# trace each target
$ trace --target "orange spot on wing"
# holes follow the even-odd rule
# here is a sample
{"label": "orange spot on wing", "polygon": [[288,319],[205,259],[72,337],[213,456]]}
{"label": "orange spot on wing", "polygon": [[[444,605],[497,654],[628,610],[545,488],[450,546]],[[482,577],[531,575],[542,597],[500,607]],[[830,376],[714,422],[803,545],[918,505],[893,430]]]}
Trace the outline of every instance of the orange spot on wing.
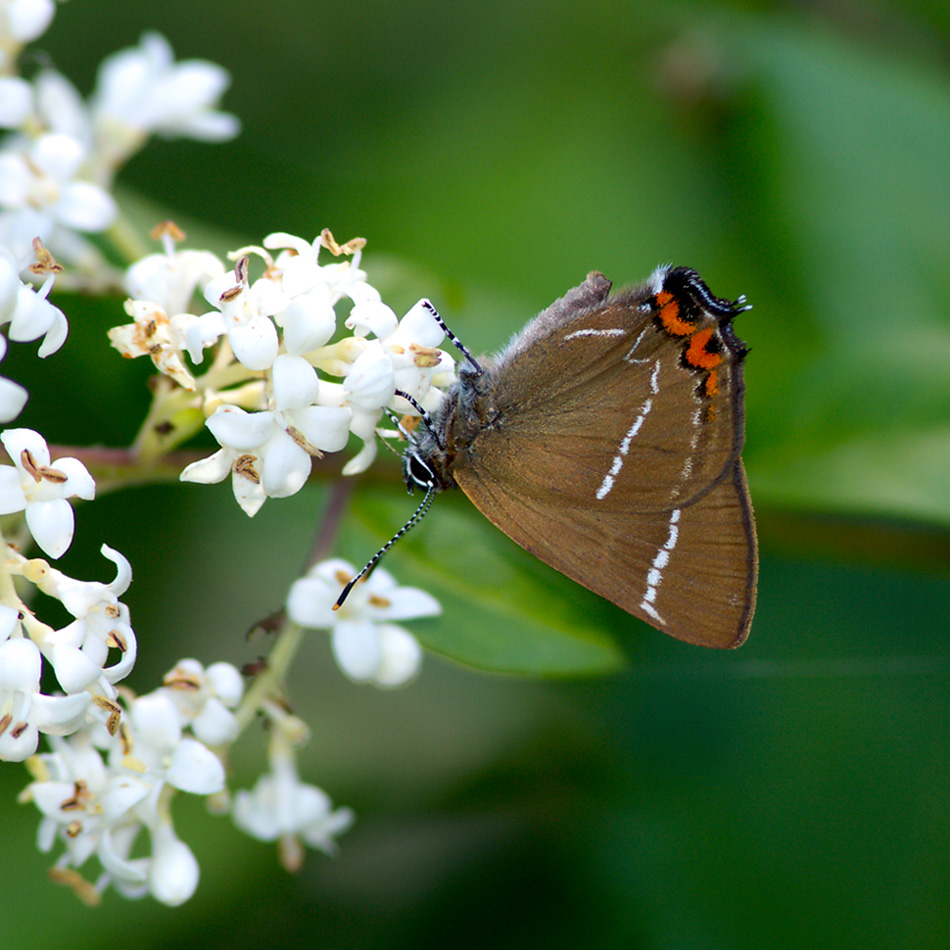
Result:
{"label": "orange spot on wing", "polygon": [[667,331],[676,336],[687,336],[695,330],[694,325],[680,318],[678,300],[671,294],[664,290],[654,296],[660,308],[659,317],[662,324]]}
{"label": "orange spot on wing", "polygon": [[689,364],[698,368],[711,370],[722,362],[722,356],[718,353],[706,349],[713,335],[713,328],[706,328],[696,333],[691,337],[688,349],[686,353],[686,359]]}
{"label": "orange spot on wing", "polygon": [[705,387],[706,395],[711,398],[718,394],[718,375],[716,370],[711,370],[706,378]]}

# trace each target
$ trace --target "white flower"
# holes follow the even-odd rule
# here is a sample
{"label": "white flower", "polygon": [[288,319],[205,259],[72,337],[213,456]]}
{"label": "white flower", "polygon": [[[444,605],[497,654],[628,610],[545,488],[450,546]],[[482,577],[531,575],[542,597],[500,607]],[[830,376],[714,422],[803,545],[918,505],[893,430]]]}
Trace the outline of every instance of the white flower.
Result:
{"label": "white flower", "polygon": [[425,409],[431,411],[438,407],[442,397],[441,392],[431,392],[435,378],[448,373],[450,381],[453,376],[455,363],[450,355],[437,348],[444,338],[444,332],[433,316],[434,310],[428,300],[424,299],[415,304],[400,321],[398,328],[380,341],[393,362],[397,390],[414,397]]}
{"label": "white flower", "polygon": [[250,517],[254,516],[268,497],[261,485],[261,460],[259,456],[233,448],[223,448],[213,455],[188,465],[180,474],[180,481],[208,484],[221,482],[230,474],[232,478],[232,489],[235,499],[244,512]]}
{"label": "white flower", "polygon": [[142,135],[156,133],[166,137],[187,137],[209,142],[223,141],[234,137],[241,130],[237,117],[213,109],[230,82],[229,74],[220,66],[201,60],[191,60],[175,63],[173,51],[165,38],[153,31],[143,34],[139,45],[112,55],[102,62],[91,104],[99,134],[116,137],[115,127],[125,127],[129,137],[134,131]]}
{"label": "white flower", "polygon": [[[235,496],[246,512],[251,515],[260,507],[261,497],[286,497],[299,491],[311,472],[312,456],[341,450],[347,443],[350,410],[346,408],[310,405],[317,394],[318,382],[314,369],[300,357],[284,354],[275,360],[273,372],[275,410],[250,413],[236,406],[228,405],[219,407],[206,423],[223,449],[209,458],[188,466],[180,475],[183,481],[219,481],[232,471]],[[261,490],[242,485],[246,480]]]}
{"label": "white flower", "polygon": [[49,450],[42,436],[30,429],[9,429],[0,434],[0,439],[16,466],[0,466],[0,515],[25,510],[27,525],[36,543],[51,557],[58,558],[70,547],[74,531],[74,513],[66,498],[75,497],[91,500],[95,494],[95,483],[84,465],[75,458],[64,458],[51,465]]}
{"label": "white flower", "polygon": [[38,350],[38,354],[42,359],[59,350],[67,338],[68,324],[64,313],[48,301],[47,296],[52,287],[54,278],[50,275],[38,291],[28,284],[21,284],[18,293],[16,309],[11,316],[9,339],[15,342],[28,342],[44,336],[44,339]]}
{"label": "white flower", "polygon": [[166,690],[161,689],[134,699],[129,710],[129,724],[133,741],[131,756],[126,755],[120,760],[123,766],[132,770],[153,786],[153,798],[164,781],[177,789],[195,794],[208,795],[221,791],[224,787],[224,769],[219,759],[201,742],[182,733],[182,721],[175,704]]}
{"label": "white flower", "polygon": [[49,852],[58,840],[67,848],[62,864],[79,868],[96,852],[104,866],[121,860],[113,851],[110,830],[122,824],[137,831],[141,823],[129,812],[147,797],[151,786],[134,776],[114,774],[106,765],[99,750],[91,743],[89,730],[83,730],[65,740],[54,737],[50,741],[54,751],[40,755],[30,766],[35,779],[20,800],[32,800],[43,815],[38,834],[40,851]]}
{"label": "white flower", "polygon": [[75,231],[93,233],[105,230],[114,220],[117,209],[112,197],[96,184],[75,178],[85,157],[85,148],[79,140],[61,133],[48,133],[38,137],[25,149],[8,149],[0,153],[0,207],[6,209],[0,217],[0,238],[18,257],[28,253],[34,238],[38,236],[44,244],[53,245],[61,239],[65,248],[69,247],[68,236]]}
{"label": "white flower", "polygon": [[[283,248],[273,265],[282,274],[282,289],[290,299],[316,291],[327,290],[331,306],[345,296],[356,302],[380,301],[379,292],[366,282],[366,273],[359,267],[364,239],[355,239],[342,247],[338,246],[329,231],[325,230],[311,242],[284,232],[271,233],[264,239],[263,246],[269,249]],[[336,256],[351,255],[351,259],[323,265],[317,260],[323,248],[330,248]]]}
{"label": "white flower", "polygon": [[229,272],[211,280],[206,286],[203,296],[218,309],[200,316],[188,333],[188,348],[193,362],[200,363],[203,357],[202,350],[226,333],[236,358],[248,368],[254,370],[266,370],[273,364],[278,352],[279,342],[276,328],[270,317],[286,308],[287,300],[275,283],[265,275],[248,286],[246,258],[241,260],[233,273]]}
{"label": "white flower", "polygon": [[228,743],[235,739],[239,730],[238,721],[231,711],[239,702],[243,693],[243,681],[239,672],[233,665],[223,662],[214,663],[206,669],[196,659],[183,659],[164,677],[163,684],[165,691],[177,708],[181,721],[189,726],[200,741],[212,746]]}
{"label": "white flower", "polygon": [[190,848],[178,838],[170,821],[162,820],[153,826],[147,826],[150,833],[152,852],[148,857],[131,858],[130,853],[143,826],[139,824],[127,824],[104,830],[98,855],[107,873],[96,886],[100,888],[111,883],[118,892],[131,899],[139,898],[148,894],[168,906],[178,906],[194,895],[199,879],[199,867]]}
{"label": "white flower", "polygon": [[[131,566],[121,553],[103,544],[101,553],[116,565],[116,579],[109,583],[77,581],[52,568],[38,586],[46,593],[57,598],[76,619],[67,626],[48,634],[40,645],[55,671],[59,683],[68,694],[89,688],[98,682],[100,691],[113,699],[116,691],[109,687],[125,678],[134,667],[137,651],[136,637],[130,624],[128,607],[118,601],[131,584]],[[120,658],[113,666],[106,666],[110,649],[119,650]]]}
{"label": "white flower", "polygon": [[[161,770],[146,769],[139,758],[123,760],[137,765],[137,770],[105,763],[86,730],[66,740],[51,739],[54,751],[31,760],[35,780],[21,796],[21,801],[33,801],[43,815],[38,836],[40,850],[49,851],[58,840],[66,849],[56,867],[80,868],[95,853],[105,872],[96,884],[97,891],[110,884],[127,897],[138,897],[150,892],[155,899],[174,907],[193,895],[198,879],[198,866],[189,848],[178,839],[168,819],[156,807],[165,776]],[[131,849],[144,828],[151,837],[151,855],[131,858]],[[200,760],[179,765],[178,770],[186,773],[190,765],[200,773],[206,764]],[[200,744],[186,739],[180,744],[190,751],[186,743]],[[134,728],[124,741],[134,741]],[[223,771],[218,763],[219,777],[223,783]]]}
{"label": "white flower", "polygon": [[[66,848],[52,871],[89,899],[110,884],[127,897],[151,896],[173,907],[194,894],[200,871],[191,850],[178,837],[170,822],[169,803],[174,790],[201,795],[219,795],[224,789],[225,769],[216,755],[182,728],[188,724],[220,732],[220,721],[208,712],[209,703],[237,703],[242,687],[239,673],[227,664],[214,664],[205,671],[194,661],[182,661],[173,673],[203,681],[195,693],[203,693],[203,700],[194,705],[176,705],[182,682],[134,699],[123,717],[121,729],[113,737],[97,726],[83,729],[66,740],[51,737],[52,752],[31,758],[29,765],[34,780],[19,799],[34,802],[43,814],[39,834],[39,847],[48,852],[58,840]],[[69,869],[79,868],[94,854],[104,871],[93,888]],[[13,670],[18,681],[35,678],[35,668],[17,673],[24,663],[4,663],[0,656],[0,703],[4,670]],[[133,857],[133,847],[144,830],[150,837],[150,853]],[[6,618],[0,610],[0,637],[4,635]],[[0,650],[12,642],[30,642],[17,638],[0,643]]]}
{"label": "white flower", "polygon": [[46,696],[39,691],[42,663],[39,648],[30,640],[21,636],[13,636],[0,643],[0,760],[23,761],[36,751],[39,732],[66,734],[80,727],[91,697],[86,693],[76,696]]}
{"label": "white flower", "polygon": [[126,358],[148,356],[159,371],[172,378],[185,389],[193,391],[197,388],[194,378],[181,359],[188,330],[197,318],[190,314],[178,314],[170,319],[163,307],[145,300],[126,300],[125,310],[133,319],[133,323],[111,328],[107,333],[111,343]]}
{"label": "white flower", "polygon": [[132,264],[126,272],[124,282],[125,291],[135,300],[152,302],[169,314],[180,314],[187,311],[196,289],[203,291],[210,280],[221,277],[225,271],[225,265],[211,252],[185,249],[178,251],[170,241],[165,252],[150,255]]}
{"label": "white flower", "polygon": [[287,613],[293,621],[305,627],[331,629],[334,655],[343,672],[352,679],[385,687],[401,686],[418,673],[422,659],[422,650],[415,638],[402,627],[390,622],[438,615],[442,610],[435,598],[420,589],[400,587],[390,573],[377,567],[369,577],[355,586],[339,610],[332,609],[343,587],[357,572],[349,562],[333,558],[316,565],[292,585],[287,601]]}
{"label": "white flower", "polygon": [[336,849],[335,837],[351,827],[355,815],[347,807],[333,810],[331,798],[315,785],[301,783],[291,754],[282,750],[272,756],[272,771],[261,776],[251,791],[239,790],[235,796],[232,812],[234,823],[247,834],[262,841],[280,841],[284,864],[290,870],[297,870],[302,860],[297,839],[301,837],[307,845],[333,855]]}
{"label": "white flower", "polygon": [[[10,322],[9,338],[16,342],[26,342],[45,337],[37,353],[43,359],[58,350],[65,341],[68,331],[68,325],[64,313],[46,299],[53,285],[54,274],[48,276],[39,291],[19,279],[17,263],[12,254],[6,247],[0,247],[0,325]],[[5,343],[0,358],[5,354]]]}

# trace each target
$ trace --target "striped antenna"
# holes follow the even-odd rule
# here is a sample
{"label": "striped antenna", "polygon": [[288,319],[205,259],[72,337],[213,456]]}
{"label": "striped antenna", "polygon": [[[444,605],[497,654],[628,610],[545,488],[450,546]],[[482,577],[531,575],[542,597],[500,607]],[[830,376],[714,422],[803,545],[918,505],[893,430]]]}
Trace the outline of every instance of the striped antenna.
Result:
{"label": "striped antenna", "polygon": [[[440,437],[438,429],[432,425],[432,419],[430,415],[414,397],[402,390],[396,389],[395,395],[401,397],[411,405],[421,417],[422,422],[435,439],[439,447],[443,449],[445,448]],[[405,428],[400,424],[400,431],[405,432]]]}
{"label": "striped antenna", "polygon": [[474,371],[474,376],[482,376],[483,369],[457,337],[448,327],[436,309],[428,299],[423,299],[420,303],[434,319],[452,343],[471,365]]}
{"label": "striped antenna", "polygon": [[368,574],[391,547],[423,518],[431,505],[436,493],[436,486],[434,480],[428,484],[424,498],[415,512],[407,522],[370,560],[357,575],[348,582],[339,596],[332,609],[336,611],[341,607],[355,584]]}
{"label": "striped antenna", "polygon": [[[389,408],[384,407],[384,412],[396,429],[406,442],[414,445],[416,441],[416,437],[402,423],[399,415]],[[397,449],[390,444],[390,438],[383,436],[379,429],[377,429],[377,435],[385,448],[401,459],[405,451]]]}

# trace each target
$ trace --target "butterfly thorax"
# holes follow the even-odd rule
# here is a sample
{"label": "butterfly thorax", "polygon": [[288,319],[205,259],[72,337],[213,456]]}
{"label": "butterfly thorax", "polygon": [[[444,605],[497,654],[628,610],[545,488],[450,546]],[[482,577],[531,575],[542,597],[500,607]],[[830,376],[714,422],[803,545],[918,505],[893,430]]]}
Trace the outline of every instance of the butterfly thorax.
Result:
{"label": "butterfly thorax", "polygon": [[492,359],[482,358],[478,369],[466,364],[460,366],[458,378],[446,392],[438,410],[433,414],[430,425],[423,422],[417,431],[415,443],[404,454],[405,480],[410,489],[421,482],[427,468],[437,491],[458,487],[453,472],[458,464],[464,465],[473,441],[479,434],[496,426],[501,416],[490,398],[496,369]]}

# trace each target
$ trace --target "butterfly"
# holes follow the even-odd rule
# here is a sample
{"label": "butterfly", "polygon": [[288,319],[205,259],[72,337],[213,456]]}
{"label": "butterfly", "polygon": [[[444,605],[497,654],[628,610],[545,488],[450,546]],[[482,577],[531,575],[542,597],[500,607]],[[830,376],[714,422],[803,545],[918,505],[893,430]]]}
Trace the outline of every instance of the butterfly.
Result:
{"label": "butterfly", "polygon": [[749,308],[742,296],[734,302],[715,297],[694,269],[661,266],[643,284],[611,296],[611,282],[597,271],[536,317],[494,358],[475,360],[431,310],[466,359],[436,413],[424,415],[403,456],[406,484],[425,490],[424,500],[408,523],[347,586],[337,603],[393,543],[422,518],[437,493],[457,486],[505,534],[551,567],[660,630],[689,643],[721,648],[738,647],[748,635],[755,604],[757,551],[753,513],[740,454],[744,440],[744,388],[742,364],[748,350],[732,329],[732,319]]}

